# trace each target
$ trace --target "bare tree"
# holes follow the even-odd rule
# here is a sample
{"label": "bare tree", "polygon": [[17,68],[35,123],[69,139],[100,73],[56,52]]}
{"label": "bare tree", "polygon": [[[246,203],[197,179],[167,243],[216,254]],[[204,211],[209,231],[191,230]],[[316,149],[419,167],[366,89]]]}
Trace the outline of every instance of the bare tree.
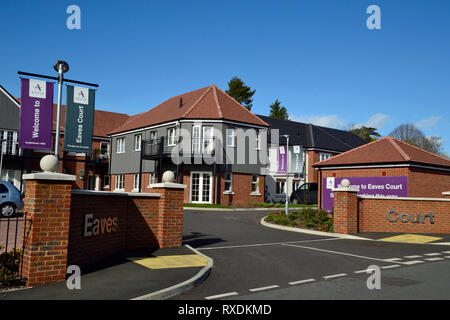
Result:
{"label": "bare tree", "polygon": [[437,136],[426,137],[422,131],[412,124],[405,123],[407,124],[402,124],[395,128],[395,129],[388,135],[392,137],[413,145],[425,150],[439,155],[443,155],[442,146],[442,138]]}

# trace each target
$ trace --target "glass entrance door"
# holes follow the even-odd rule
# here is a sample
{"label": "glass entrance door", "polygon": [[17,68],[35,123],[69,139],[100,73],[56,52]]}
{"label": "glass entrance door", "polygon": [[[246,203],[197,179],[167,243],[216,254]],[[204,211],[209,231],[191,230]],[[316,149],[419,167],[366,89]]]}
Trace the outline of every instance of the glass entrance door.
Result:
{"label": "glass entrance door", "polygon": [[191,172],[191,203],[211,203],[212,195],[212,176],[211,172]]}

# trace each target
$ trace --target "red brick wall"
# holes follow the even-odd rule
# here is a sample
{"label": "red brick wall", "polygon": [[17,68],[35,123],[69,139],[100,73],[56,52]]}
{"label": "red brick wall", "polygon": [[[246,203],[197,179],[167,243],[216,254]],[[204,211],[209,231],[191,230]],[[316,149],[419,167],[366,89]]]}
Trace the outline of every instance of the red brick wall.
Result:
{"label": "red brick wall", "polygon": [[[259,191],[260,195],[251,195],[252,185],[252,175],[246,174],[233,173],[233,189],[234,195],[223,194],[225,186],[225,173],[220,173],[220,177],[219,181],[220,185],[220,205],[237,206],[247,206],[251,203],[260,202],[264,202],[264,176],[259,176]],[[188,187],[184,190],[184,203],[190,203],[190,171],[183,171],[183,184]],[[133,192],[133,174],[125,174],[125,182],[124,184],[125,188],[124,192]],[[142,178],[142,192],[155,192],[148,187],[149,183],[149,173],[143,173]],[[116,175],[111,177],[111,182],[112,190],[115,190]],[[216,186],[216,192],[218,192],[217,184]]]}
{"label": "red brick wall", "polygon": [[247,174],[232,173],[232,190],[234,194],[224,194],[225,186],[225,173],[220,173],[220,193],[221,205],[233,206],[246,207],[251,203],[264,202],[264,196],[265,176],[259,176],[259,195],[251,195],[252,191],[252,179],[253,175]]}
{"label": "red brick wall", "polygon": [[[140,248],[158,248],[158,243],[156,236],[159,231],[159,198],[153,197],[138,198],[118,195],[87,195],[73,194],[70,221],[69,246],[68,265],[74,264],[79,266],[83,269],[90,268],[97,262],[105,259],[115,254],[128,250],[132,250]],[[115,232],[96,235],[84,238],[85,214],[92,214],[98,219],[118,217],[118,230]]]}
{"label": "red brick wall", "polygon": [[358,233],[358,201],[357,197],[356,192],[335,192],[334,201],[334,218],[333,222],[334,226],[334,232],[338,233],[349,234],[354,234]]}
{"label": "red brick wall", "polygon": [[[25,209],[33,223],[24,225],[24,232],[27,236],[24,243],[23,275],[28,280],[27,285],[31,286],[65,280],[67,265],[77,265],[85,272],[109,257],[127,251],[142,248],[160,248],[181,246],[183,223],[183,188],[160,188],[152,191],[158,191],[160,195],[138,195],[98,193],[72,192],[72,181],[40,180],[28,180],[25,199]],[[85,237],[85,214],[91,214],[104,223],[99,228],[106,231],[96,235]],[[111,223],[113,218],[117,219],[117,230]]]}
{"label": "red brick wall", "polygon": [[33,286],[58,281],[64,280],[66,273],[69,219],[71,205],[70,198],[72,187],[70,182],[42,181],[28,181],[27,184],[24,202],[25,204],[24,211],[28,213],[27,222],[24,226],[24,242],[23,265],[22,269],[24,278],[27,279],[27,286]]}
{"label": "red brick wall", "polygon": [[[367,177],[390,176],[408,176],[408,197],[421,197],[442,198],[442,192],[447,191],[450,187],[450,172],[442,171],[411,167],[392,167],[390,168],[375,168],[353,169],[344,169],[322,170],[322,179],[328,177]],[[319,190],[323,192],[321,184],[319,180]],[[321,193],[319,192],[319,202]]]}
{"label": "red brick wall", "polygon": [[319,162],[319,152],[315,151],[307,151],[308,157],[307,165],[308,167],[308,171],[307,182],[314,183],[312,182],[317,182],[317,171],[312,166],[314,163]]}
{"label": "red brick wall", "polygon": [[[338,233],[353,234],[360,232],[389,232],[410,233],[443,234],[450,234],[450,201],[443,199],[430,200],[410,199],[380,198],[372,198],[356,197],[355,193],[339,191],[335,191],[334,206],[335,206],[334,217],[334,231]],[[402,214],[407,214],[410,220],[407,222],[398,221],[394,222],[389,221],[386,214],[391,210],[395,210],[399,215],[391,215],[391,218],[400,218]],[[412,223],[411,220],[422,222],[422,216],[418,219],[419,215],[427,215],[433,212],[433,225],[429,217],[424,218],[424,223]],[[406,219],[406,215],[401,219]]]}

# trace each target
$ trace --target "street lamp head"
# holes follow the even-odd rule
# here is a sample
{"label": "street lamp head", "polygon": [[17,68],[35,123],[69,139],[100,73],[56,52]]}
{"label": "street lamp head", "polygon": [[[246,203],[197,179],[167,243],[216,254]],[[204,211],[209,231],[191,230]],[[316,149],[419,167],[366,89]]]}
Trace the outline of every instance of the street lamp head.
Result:
{"label": "street lamp head", "polygon": [[69,66],[67,62],[62,60],[58,60],[54,65],[54,70],[58,72],[59,72],[59,66],[62,65],[62,72],[65,73],[69,71]]}

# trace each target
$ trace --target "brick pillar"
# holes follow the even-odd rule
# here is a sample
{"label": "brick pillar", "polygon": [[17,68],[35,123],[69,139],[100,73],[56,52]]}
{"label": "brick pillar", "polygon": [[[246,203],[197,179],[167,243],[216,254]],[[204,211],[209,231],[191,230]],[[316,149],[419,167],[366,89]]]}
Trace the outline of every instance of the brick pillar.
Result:
{"label": "brick pillar", "polygon": [[161,196],[159,203],[159,224],[156,236],[160,248],[180,247],[182,243],[183,221],[184,188],[186,190],[186,185],[171,183],[162,183],[158,184],[150,185],[152,192],[159,193]]}
{"label": "brick pillar", "polygon": [[334,189],[334,232],[338,233],[347,234],[354,234],[358,233],[358,207],[357,190],[346,188],[342,188],[338,189]]}
{"label": "brick pillar", "polygon": [[24,246],[22,275],[27,281],[27,286],[32,286],[44,284],[52,282],[65,280],[67,264],[67,259],[71,198],[72,184],[76,177],[71,175],[43,172],[45,173],[27,174],[22,177],[26,182],[25,202],[24,212],[27,212],[27,218],[32,220],[26,223],[24,227]]}

